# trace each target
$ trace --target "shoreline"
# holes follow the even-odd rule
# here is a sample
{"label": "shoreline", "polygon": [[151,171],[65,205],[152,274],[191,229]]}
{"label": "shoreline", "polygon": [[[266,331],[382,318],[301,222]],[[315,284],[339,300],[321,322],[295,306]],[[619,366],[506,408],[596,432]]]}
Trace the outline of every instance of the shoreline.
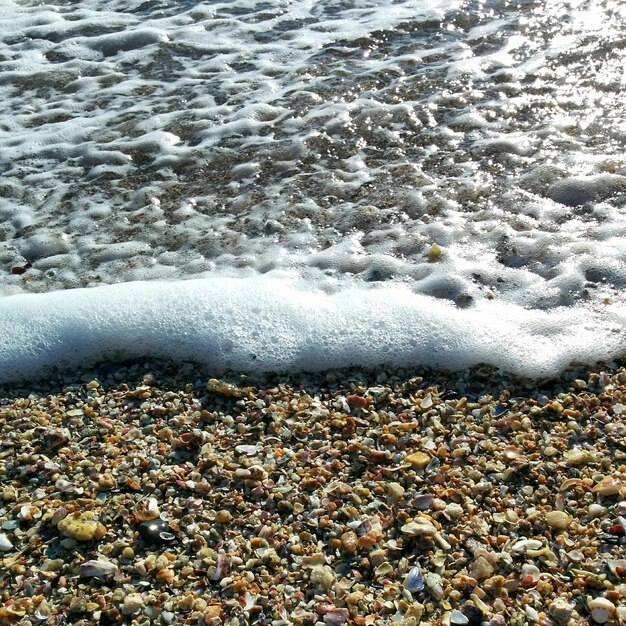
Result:
{"label": "shoreline", "polygon": [[319,626],[398,624],[581,624],[626,622],[626,372],[621,363],[570,370],[554,380],[532,381],[504,375],[490,366],[457,372],[382,368],[250,377],[224,373],[218,378],[192,364],[137,362],[56,374],[45,383],[0,387],[0,623],[62,623],[66,613],[73,624],[257,624]]}

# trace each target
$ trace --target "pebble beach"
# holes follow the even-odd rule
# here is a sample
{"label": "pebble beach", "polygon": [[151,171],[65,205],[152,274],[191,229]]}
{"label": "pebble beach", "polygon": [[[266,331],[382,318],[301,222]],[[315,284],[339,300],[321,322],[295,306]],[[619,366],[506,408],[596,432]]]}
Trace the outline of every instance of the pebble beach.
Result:
{"label": "pebble beach", "polygon": [[248,377],[227,372],[217,376],[191,364],[141,362],[52,376],[44,383],[0,389],[0,624],[161,624],[309,626],[450,624],[475,626],[620,624],[626,621],[626,371],[620,362],[566,372],[557,380],[538,382],[512,378],[485,366],[456,373],[394,369]]}

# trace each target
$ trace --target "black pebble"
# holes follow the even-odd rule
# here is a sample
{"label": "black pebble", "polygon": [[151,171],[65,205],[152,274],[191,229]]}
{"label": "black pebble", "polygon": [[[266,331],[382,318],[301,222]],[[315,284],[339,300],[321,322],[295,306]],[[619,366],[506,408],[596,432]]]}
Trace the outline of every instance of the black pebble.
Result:
{"label": "black pebble", "polygon": [[156,519],[154,520],[145,521],[139,524],[138,529],[141,538],[147,543],[165,543],[171,541],[173,537],[168,523],[161,519]]}
{"label": "black pebble", "polygon": [[462,607],[461,611],[468,619],[468,626],[480,626],[483,621],[483,616],[482,612],[479,608],[471,604],[467,604]]}

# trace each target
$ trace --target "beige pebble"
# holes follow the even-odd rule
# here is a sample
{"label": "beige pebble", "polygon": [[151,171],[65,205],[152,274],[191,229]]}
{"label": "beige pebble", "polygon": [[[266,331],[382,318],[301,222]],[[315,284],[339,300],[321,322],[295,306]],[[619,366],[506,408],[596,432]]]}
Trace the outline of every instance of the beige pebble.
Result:
{"label": "beige pebble", "polygon": [[89,541],[93,539],[99,539],[103,537],[107,531],[103,524],[99,521],[93,511],[85,511],[83,512],[76,512],[69,515],[63,519],[57,524],[57,528],[63,536],[72,538],[78,541]]}
{"label": "beige pebble", "polygon": [[312,584],[323,589],[329,589],[335,581],[335,577],[334,573],[330,567],[326,565],[319,565],[311,568],[310,579]]}
{"label": "beige pebble", "polygon": [[566,530],[570,525],[573,517],[562,511],[551,511],[546,514],[546,522],[552,529],[557,530]]}
{"label": "beige pebble", "polygon": [[418,469],[423,469],[430,463],[431,457],[427,454],[423,452],[417,452],[407,455],[405,460],[415,468]]}

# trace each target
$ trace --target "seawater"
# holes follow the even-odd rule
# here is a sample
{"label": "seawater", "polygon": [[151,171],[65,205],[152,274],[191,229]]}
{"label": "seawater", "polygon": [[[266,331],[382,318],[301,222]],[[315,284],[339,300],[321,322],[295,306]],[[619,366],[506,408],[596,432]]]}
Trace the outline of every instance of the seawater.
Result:
{"label": "seawater", "polygon": [[384,363],[458,368],[484,362],[530,377],[555,374],[572,363],[619,357],[626,347],[624,288],[626,281],[626,102],[626,5],[609,0],[518,1],[498,0],[299,0],[206,2],[157,0],[1,1],[0,15],[0,378],[37,375],[52,365],[85,363],[103,358],[167,356],[246,370],[313,368]]}

